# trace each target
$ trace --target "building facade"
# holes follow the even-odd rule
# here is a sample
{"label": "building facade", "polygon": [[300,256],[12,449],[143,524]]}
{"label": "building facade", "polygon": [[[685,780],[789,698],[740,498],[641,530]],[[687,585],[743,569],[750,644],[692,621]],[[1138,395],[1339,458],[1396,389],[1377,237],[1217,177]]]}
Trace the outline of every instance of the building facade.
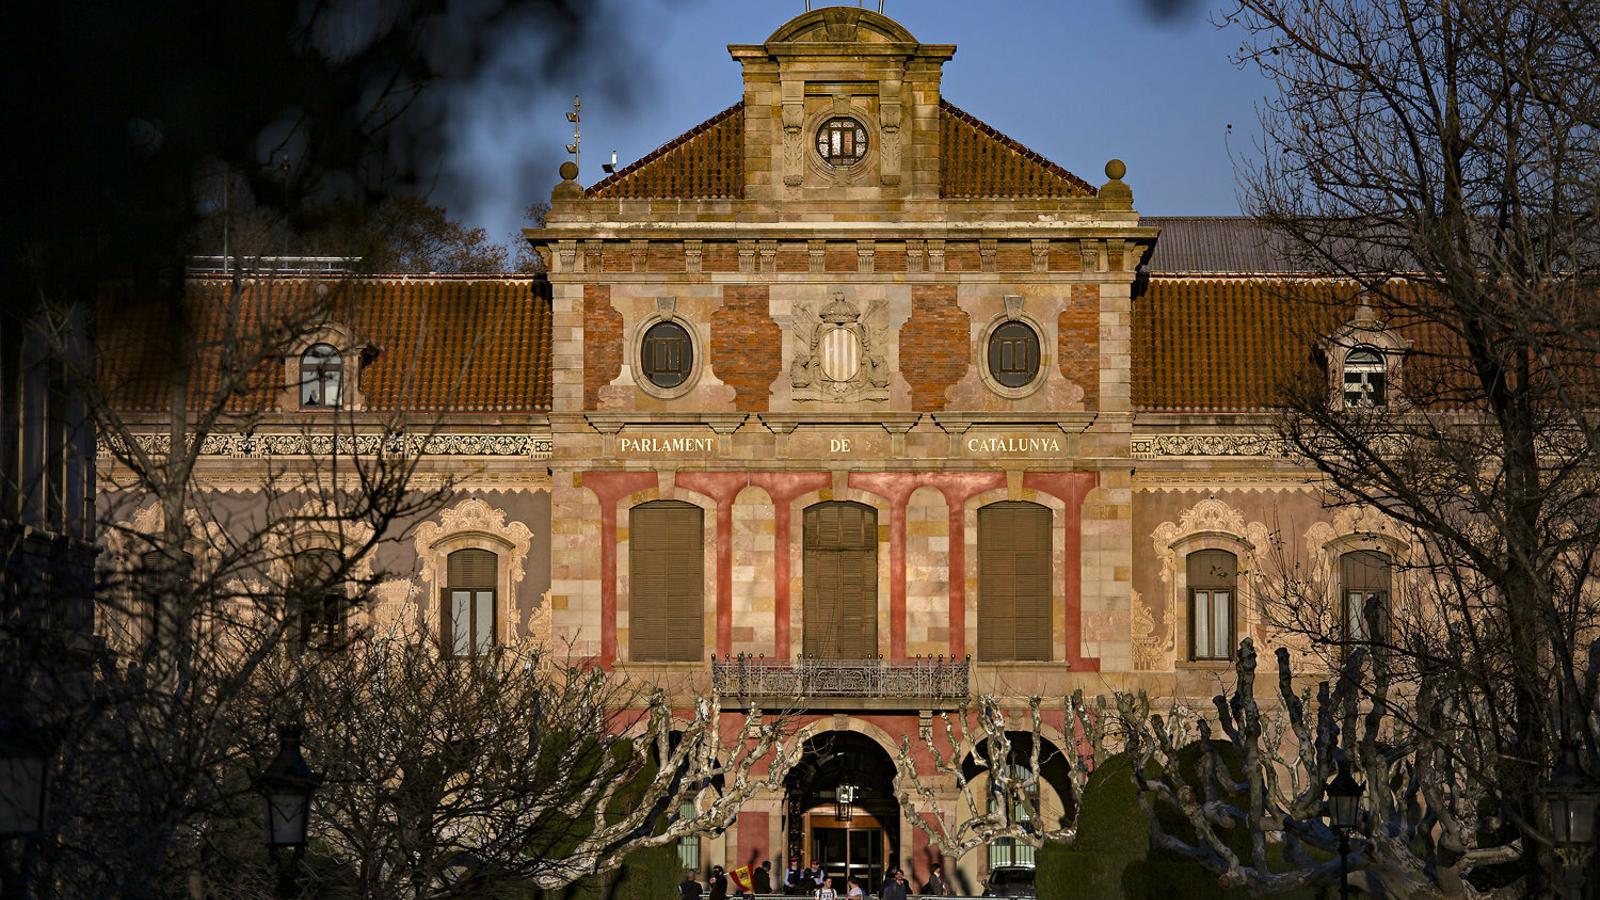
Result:
{"label": "building facade", "polygon": [[[342,310],[282,354],[283,386],[246,432],[214,435],[200,470],[221,504],[246,515],[264,472],[316,460],[318,416],[348,409],[343,421],[381,441],[396,414],[434,413],[418,476],[449,480],[451,501],[380,552],[385,579],[361,616],[420,624],[455,653],[522,635],[553,640],[620,676],[665,688],[684,707],[714,689],[732,716],[751,706],[794,714],[809,752],[781,792],[752,801],[727,832],[680,848],[687,863],[737,865],[800,857],[877,882],[896,863],[920,883],[938,857],[893,796],[896,752],[932,719],[988,693],[1020,711],[1032,695],[1047,698],[1046,739],[1065,747],[1062,697],[1142,688],[1154,698],[1210,698],[1240,637],[1272,641],[1261,577],[1285,556],[1334,603],[1382,595],[1408,546],[1378,515],[1328,508],[1312,477],[1285,459],[1271,438],[1273,394],[1286,375],[1327,377],[1334,402],[1381,403],[1398,388],[1401,347],[1360,307],[1312,342],[1284,292],[1321,288],[1243,220],[1141,218],[1122,163],[1112,158],[1097,185],[1077,177],[944,100],[940,86],[957,48],[921,42],[889,17],[840,6],[804,13],[760,43],[728,48],[744,79],[735,103],[682,136],[589,188],[565,165],[545,226],[526,235],[548,264],[549,279],[354,279]],[[994,864],[1028,861],[1025,849],[1002,845],[945,864],[969,888]],[[1073,802],[1064,775],[1046,767],[1044,814],[1059,815]],[[953,818],[963,807],[949,779],[933,785]]]}

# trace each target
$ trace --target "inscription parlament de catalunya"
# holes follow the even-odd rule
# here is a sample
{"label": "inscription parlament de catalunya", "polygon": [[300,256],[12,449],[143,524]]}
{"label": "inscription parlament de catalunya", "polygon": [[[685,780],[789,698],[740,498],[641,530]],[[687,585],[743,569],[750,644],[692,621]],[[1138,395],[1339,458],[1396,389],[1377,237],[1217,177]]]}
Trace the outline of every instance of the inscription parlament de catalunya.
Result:
{"label": "inscription parlament de catalunya", "polygon": [[1062,449],[1058,439],[1047,437],[1030,437],[1026,438],[1008,437],[993,437],[989,438],[968,438],[966,445],[968,452],[976,454],[1000,455],[1034,453],[1060,453]]}
{"label": "inscription parlament de catalunya", "polygon": [[619,450],[624,453],[709,453],[715,449],[715,438],[703,437],[641,437],[637,438],[621,437],[619,441]]}

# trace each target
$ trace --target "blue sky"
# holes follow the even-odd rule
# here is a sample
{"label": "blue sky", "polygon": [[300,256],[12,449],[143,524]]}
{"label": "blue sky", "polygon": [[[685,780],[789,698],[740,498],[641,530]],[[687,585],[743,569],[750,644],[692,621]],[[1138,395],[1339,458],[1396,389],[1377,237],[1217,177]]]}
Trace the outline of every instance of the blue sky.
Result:
{"label": "blue sky", "polygon": [[[1255,71],[1237,69],[1227,58],[1240,36],[1211,25],[1212,3],[1163,0],[886,0],[885,10],[923,41],[959,45],[942,81],[947,99],[1095,184],[1103,180],[1103,165],[1111,156],[1126,160],[1138,210],[1148,215],[1237,213],[1231,152],[1248,153],[1257,128],[1255,109],[1269,87]],[[559,82],[533,86],[487,82],[461,109],[458,149],[435,195],[462,218],[499,236],[512,234],[528,201],[547,197],[571,130],[564,116],[574,92],[583,94],[583,182],[598,181],[614,147],[624,165],[740,99],[740,70],[725,51],[729,43],[759,43],[787,19],[803,11],[803,0],[591,0],[606,10],[599,26],[617,29],[618,41],[604,55],[572,61]],[[561,52],[530,44],[524,52]]]}

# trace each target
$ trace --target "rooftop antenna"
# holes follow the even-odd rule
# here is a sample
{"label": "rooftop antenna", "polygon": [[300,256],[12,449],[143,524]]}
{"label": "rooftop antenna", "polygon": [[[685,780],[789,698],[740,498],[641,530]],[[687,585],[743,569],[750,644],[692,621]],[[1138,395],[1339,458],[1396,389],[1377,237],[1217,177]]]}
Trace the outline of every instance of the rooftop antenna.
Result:
{"label": "rooftop antenna", "polygon": [[608,174],[615,174],[617,167],[617,149],[611,151],[611,161],[602,165],[603,170]]}
{"label": "rooftop antenna", "polygon": [[574,125],[573,141],[566,146],[566,151],[572,155],[574,163],[581,165],[580,158],[581,132],[581,95],[575,95],[572,111],[566,114],[567,120]]}

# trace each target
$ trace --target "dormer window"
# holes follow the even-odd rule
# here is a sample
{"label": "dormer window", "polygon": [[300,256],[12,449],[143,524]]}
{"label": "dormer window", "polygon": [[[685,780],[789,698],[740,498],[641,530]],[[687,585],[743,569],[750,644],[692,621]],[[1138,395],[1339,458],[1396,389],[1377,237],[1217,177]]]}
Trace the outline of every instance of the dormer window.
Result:
{"label": "dormer window", "polygon": [[336,408],[340,406],[344,364],[342,357],[336,348],[326,343],[316,343],[302,354],[300,361],[300,404],[302,408]]}
{"label": "dormer window", "polygon": [[1386,385],[1387,367],[1383,354],[1373,346],[1363,345],[1351,349],[1345,356],[1343,367],[1343,382],[1345,407],[1382,407],[1386,405]]}

